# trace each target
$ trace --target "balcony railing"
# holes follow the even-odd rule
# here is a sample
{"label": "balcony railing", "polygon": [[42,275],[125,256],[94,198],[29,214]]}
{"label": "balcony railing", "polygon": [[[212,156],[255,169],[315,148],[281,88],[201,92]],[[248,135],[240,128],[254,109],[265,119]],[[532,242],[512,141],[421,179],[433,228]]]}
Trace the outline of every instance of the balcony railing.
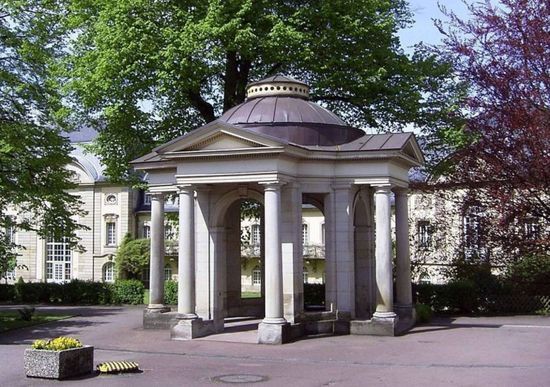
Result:
{"label": "balcony railing", "polygon": [[[315,259],[325,259],[325,252],[324,245],[307,244],[303,246],[303,254],[304,258]],[[249,258],[260,257],[261,253],[261,246],[258,244],[252,244],[248,245],[241,245],[241,256]]]}

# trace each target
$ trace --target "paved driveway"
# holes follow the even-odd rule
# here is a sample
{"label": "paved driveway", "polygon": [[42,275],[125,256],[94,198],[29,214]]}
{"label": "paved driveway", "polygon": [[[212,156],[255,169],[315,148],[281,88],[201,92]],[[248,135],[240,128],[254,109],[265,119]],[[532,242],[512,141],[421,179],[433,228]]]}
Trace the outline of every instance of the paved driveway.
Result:
{"label": "paved driveway", "polygon": [[46,309],[64,309],[80,316],[40,326],[0,334],[0,386],[32,386],[55,384],[61,382],[25,378],[23,367],[23,351],[34,339],[64,335],[76,336],[84,342],[95,346],[95,363],[110,360],[132,360],[138,362],[144,372],[137,374],[113,375],[96,375],[78,380],[63,381],[62,385],[170,386],[218,385],[231,382],[256,382],[260,386],[440,386],[445,385],[468,386],[550,386],[550,318],[533,316],[441,319],[430,324],[418,327],[405,336],[393,338],[385,337],[349,336],[327,337],[304,340],[281,346],[263,346],[247,343],[255,332],[242,332],[186,342],[170,342],[168,332],[141,329],[141,308],[104,307],[64,308],[42,307]]}

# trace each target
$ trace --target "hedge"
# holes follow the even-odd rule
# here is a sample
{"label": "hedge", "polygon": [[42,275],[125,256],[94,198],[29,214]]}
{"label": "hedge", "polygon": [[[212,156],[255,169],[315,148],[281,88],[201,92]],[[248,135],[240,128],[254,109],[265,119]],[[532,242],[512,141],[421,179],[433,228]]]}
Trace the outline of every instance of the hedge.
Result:
{"label": "hedge", "polygon": [[143,304],[144,286],[139,280],[119,280],[114,283],[97,282],[76,280],[62,284],[41,282],[37,283],[29,283],[19,280],[16,284],[12,285],[4,284],[0,284],[0,302],[33,303],[73,304],[86,305],[105,305],[114,303],[125,304]]}

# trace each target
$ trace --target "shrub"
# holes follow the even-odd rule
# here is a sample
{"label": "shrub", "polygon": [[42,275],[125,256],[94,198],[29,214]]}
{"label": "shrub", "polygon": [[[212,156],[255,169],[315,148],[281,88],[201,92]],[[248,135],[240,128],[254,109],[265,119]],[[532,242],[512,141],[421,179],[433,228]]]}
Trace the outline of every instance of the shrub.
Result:
{"label": "shrub", "polygon": [[176,281],[168,280],[170,281],[165,281],[164,286],[164,303],[168,305],[177,305],[178,301],[178,284]]}
{"label": "shrub", "polygon": [[112,302],[119,304],[142,304],[144,295],[144,285],[138,280],[132,279],[127,280],[117,280],[113,287],[113,293]]}
{"label": "shrub", "polygon": [[142,272],[143,268],[149,264],[150,250],[150,239],[133,239],[130,234],[127,234],[118,248],[115,257],[115,262],[117,274],[119,278],[124,278],[128,277],[135,278],[139,276]]}
{"label": "shrub", "polygon": [[419,323],[426,323],[430,321],[432,317],[432,311],[431,307],[425,304],[417,304],[415,305],[416,315],[416,321]]}
{"label": "shrub", "polygon": [[9,302],[10,302],[14,301],[15,297],[15,289],[14,285],[6,284],[0,284],[0,301]]}
{"label": "shrub", "polygon": [[24,321],[31,321],[33,316],[35,312],[35,308],[33,307],[25,307],[21,309],[19,309],[17,310],[20,316],[20,319]]}
{"label": "shrub", "polygon": [[49,302],[50,294],[50,284],[44,283],[25,283],[21,276],[14,286],[15,300],[16,302],[33,303],[44,303]]}
{"label": "shrub", "polygon": [[507,271],[505,279],[507,283],[517,291],[527,294],[541,296],[550,296],[550,256],[536,255],[524,257],[520,260],[510,265]]}

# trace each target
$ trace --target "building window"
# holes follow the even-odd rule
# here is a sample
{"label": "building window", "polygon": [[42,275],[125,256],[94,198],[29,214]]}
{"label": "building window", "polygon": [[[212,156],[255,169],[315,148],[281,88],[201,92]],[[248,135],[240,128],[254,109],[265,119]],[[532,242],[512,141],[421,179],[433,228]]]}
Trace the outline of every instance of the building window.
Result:
{"label": "building window", "polygon": [[172,280],[172,266],[171,268],[170,264],[166,264],[164,268],[164,280],[167,281]]}
{"label": "building window", "polygon": [[304,246],[308,245],[309,241],[309,232],[308,225],[304,223],[303,225],[302,223],[302,242]]}
{"label": "building window", "polygon": [[307,268],[305,266],[303,269],[303,283],[306,284],[308,283],[309,277],[309,273]]}
{"label": "building window", "polygon": [[117,241],[116,240],[116,222],[107,222],[106,225],[106,245],[109,246],[116,246]]}
{"label": "building window", "polygon": [[165,228],[165,239],[169,240],[173,240],[174,238],[174,231],[172,226],[170,225],[166,225]]}
{"label": "building window", "polygon": [[151,235],[151,229],[149,225],[144,225],[143,228],[142,233],[142,237],[145,239],[150,239]]}
{"label": "building window", "polygon": [[260,225],[256,224],[253,224],[251,227],[251,244],[254,246],[260,245],[261,241],[261,230]]}
{"label": "building window", "polygon": [[541,232],[541,226],[537,219],[535,218],[529,218],[525,220],[523,227],[523,231],[526,239],[531,240],[536,240],[540,238]]}
{"label": "building window", "polygon": [[103,281],[108,282],[114,282],[114,270],[115,266],[113,262],[108,262],[103,265]]}
{"label": "building window", "polygon": [[479,257],[483,259],[486,255],[486,250],[483,245],[484,231],[482,209],[477,206],[472,206],[467,209],[463,218],[463,241],[465,256],[467,258]]}
{"label": "building window", "polygon": [[46,279],[55,282],[62,282],[71,280],[72,268],[72,254],[67,238],[63,237],[60,242],[49,237],[46,244]]}
{"label": "building window", "polygon": [[431,283],[431,279],[429,275],[426,273],[422,273],[419,277],[419,278],[418,282],[421,284],[429,284]]}
{"label": "building window", "polygon": [[419,221],[417,225],[418,241],[418,247],[421,249],[428,249],[432,247],[432,228],[429,221]]}
{"label": "building window", "polygon": [[253,269],[252,274],[252,284],[255,285],[261,285],[262,280],[262,276],[261,269],[257,266]]}
{"label": "building window", "polygon": [[151,205],[151,194],[147,193],[144,193],[143,202],[144,205]]}

